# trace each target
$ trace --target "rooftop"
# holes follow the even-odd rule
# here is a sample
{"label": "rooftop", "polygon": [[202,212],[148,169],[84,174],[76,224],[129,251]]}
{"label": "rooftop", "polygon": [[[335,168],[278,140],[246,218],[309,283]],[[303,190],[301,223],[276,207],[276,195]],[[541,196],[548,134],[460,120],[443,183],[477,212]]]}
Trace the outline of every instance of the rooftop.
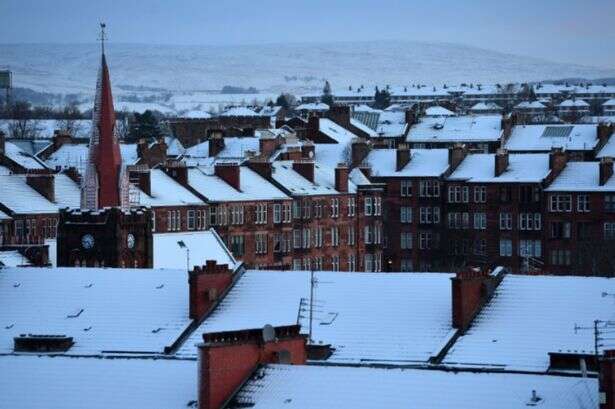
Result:
{"label": "rooftop", "polygon": [[204,202],[186,188],[163,171],[159,169],[150,169],[150,178],[151,194],[149,195],[140,190],[139,198],[140,204],[146,206],[172,206],[199,205],[204,205]]}
{"label": "rooftop", "polygon": [[408,132],[406,139],[409,142],[481,142],[498,141],[501,134],[501,116],[497,115],[471,115],[467,116],[443,117],[425,117],[421,118],[420,122],[412,126]]}
{"label": "rooftop", "polygon": [[506,143],[505,148],[511,151],[520,151],[524,152],[537,151],[549,151],[554,147],[560,147],[566,150],[592,150],[596,145],[598,141],[597,136],[597,125],[573,125],[567,124],[561,125],[552,124],[548,125],[520,125],[514,126],[511,135]]}
{"label": "rooftop", "polygon": [[509,154],[509,164],[506,170],[499,176],[495,176],[495,154],[468,154],[454,172],[449,176],[449,180],[465,180],[478,183],[540,183],[549,173],[549,154]]}
{"label": "rooftop", "polygon": [[372,166],[372,175],[376,177],[438,177],[445,173],[449,166],[447,149],[410,149],[411,157],[407,165],[398,172],[396,168],[396,149],[373,149],[369,154],[365,160]]}
{"label": "rooftop", "polygon": [[568,162],[563,171],[559,174],[545,191],[569,191],[592,192],[615,192],[615,178],[611,177],[603,186],[599,184],[599,162]]}

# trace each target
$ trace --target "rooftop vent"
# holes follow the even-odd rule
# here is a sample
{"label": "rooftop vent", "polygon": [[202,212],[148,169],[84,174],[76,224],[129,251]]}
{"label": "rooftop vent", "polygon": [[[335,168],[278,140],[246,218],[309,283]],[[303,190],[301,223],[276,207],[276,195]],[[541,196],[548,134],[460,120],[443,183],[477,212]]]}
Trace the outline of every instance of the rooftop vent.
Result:
{"label": "rooftop vent", "polygon": [[65,335],[46,335],[22,334],[19,336],[14,338],[14,352],[64,352],[70,349],[74,343],[73,338]]}
{"label": "rooftop vent", "polygon": [[562,127],[554,126],[546,126],[542,134],[542,137],[569,137],[574,127],[572,126],[560,126]]}

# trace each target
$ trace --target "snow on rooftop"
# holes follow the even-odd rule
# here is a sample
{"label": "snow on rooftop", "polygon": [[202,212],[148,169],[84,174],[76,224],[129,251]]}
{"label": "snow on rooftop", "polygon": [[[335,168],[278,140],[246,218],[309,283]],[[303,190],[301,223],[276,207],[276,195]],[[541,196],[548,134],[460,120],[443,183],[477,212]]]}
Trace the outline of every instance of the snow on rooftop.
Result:
{"label": "snow on rooftop", "polygon": [[437,106],[432,106],[427,108],[425,111],[425,116],[435,117],[448,116],[453,116],[457,115],[453,112],[441,106],[435,105]]}
{"label": "snow on rooftop", "polygon": [[195,118],[204,119],[211,118],[212,115],[207,112],[200,110],[194,109],[185,112],[180,115],[179,116],[179,117],[184,118],[191,118],[191,119]]}
{"label": "snow on rooftop", "polygon": [[[88,152],[88,145],[85,143],[79,143],[75,144],[64,144],[56,151],[49,156],[45,162],[51,169],[59,168],[63,169],[71,167],[74,167],[81,171],[85,166],[87,162]],[[138,159],[137,148],[137,144],[120,144],[120,150],[123,164],[128,165],[136,163]]]}
{"label": "snow on rooftop", "polygon": [[363,408],[470,409],[515,409],[533,406],[531,400],[533,389],[541,399],[537,405],[543,409],[578,409],[597,408],[598,384],[596,379],[533,375],[459,372],[449,372],[437,370],[364,368],[321,366],[273,365],[264,366],[259,377],[252,377],[238,392],[236,400],[255,409],[322,408],[359,409]]}
{"label": "snow on rooftop", "polygon": [[326,104],[321,102],[319,103],[305,103],[298,106],[295,109],[299,111],[301,110],[312,111],[328,111],[330,107]]}
{"label": "snow on rooftop", "polygon": [[5,150],[4,155],[11,160],[26,169],[31,170],[41,170],[46,169],[40,161],[36,158],[22,150],[21,148],[16,145],[12,143],[7,141],[5,144]]}
{"label": "snow on rooftop", "polygon": [[189,168],[188,174],[189,185],[195,189],[210,200],[215,202],[234,201],[247,201],[252,202],[255,200],[284,200],[289,198],[286,194],[252,170],[244,166],[239,166],[240,172],[240,190],[236,189],[217,176],[213,175],[209,169],[199,168]]}
{"label": "snow on rooftop", "polygon": [[12,211],[18,214],[57,213],[59,206],[48,200],[27,184],[25,175],[0,175],[0,203]]}
{"label": "snow on rooftop", "polygon": [[146,408],[184,409],[197,400],[197,361],[158,359],[106,359],[63,357],[17,356],[2,356],[0,360],[0,373],[12,375],[0,377],[0,392],[3,406],[10,408],[28,408],[32,409],[47,408],[78,409],[86,407],[90,409],[123,409]]}
{"label": "snow on rooftop", "polygon": [[[431,356],[435,356],[452,335],[451,320],[450,274],[438,273],[371,273],[315,272],[318,283],[314,297],[316,308],[313,329],[313,338],[317,343],[330,344],[336,349],[328,361],[338,363],[406,363],[426,362]],[[193,355],[197,352],[194,345],[202,341],[202,333],[253,328],[262,328],[266,323],[275,326],[296,324],[298,319],[303,332],[307,332],[309,325],[306,300],[309,296],[309,271],[272,271],[250,270],[243,275],[216,309],[183,344],[178,354]]]}
{"label": "snow on rooftop", "polygon": [[54,175],[55,191],[55,202],[59,208],[76,208],[80,207],[81,201],[81,190],[78,184],[65,174],[59,173]]}
{"label": "snow on rooftop", "polygon": [[13,353],[13,337],[26,334],[64,335],[73,337],[75,344],[64,354],[73,355],[98,355],[106,351],[130,351],[136,353],[162,353],[165,347],[171,345],[191,321],[188,315],[188,283],[186,270],[90,268],[9,268],[0,270],[0,299],[7,308],[0,308],[0,353]]}
{"label": "snow on rooftop", "polygon": [[615,192],[615,178],[611,177],[603,186],[599,184],[599,162],[568,162],[563,170],[545,190],[554,192],[559,191],[599,192]]}
{"label": "snow on rooftop", "polygon": [[378,133],[374,130],[366,125],[362,122],[357,119],[353,118],[350,119],[350,124],[355,127],[366,133],[369,137],[374,137],[378,136]]}
{"label": "snow on rooftop", "polygon": [[467,155],[458,167],[449,177],[450,180],[466,180],[477,183],[500,183],[504,182],[523,183],[540,183],[550,172],[548,154],[509,154],[509,164],[506,170],[499,176],[495,176],[495,154],[484,154],[471,154]]}
{"label": "snow on rooftop", "polygon": [[350,131],[346,129],[329,119],[325,118],[320,118],[319,123],[319,131],[323,133],[329,137],[334,140],[339,144],[348,144],[353,139],[358,137]]}
{"label": "snow on rooftop", "polygon": [[191,267],[197,265],[201,266],[205,265],[207,260],[214,260],[219,264],[227,264],[231,270],[235,270],[241,264],[236,261],[214,229],[203,231],[199,231],[175,233],[157,233],[153,235],[154,243],[154,256],[153,258],[154,268],[161,269],[168,269],[185,270],[187,266],[186,249],[180,247],[178,242],[182,241],[189,251],[189,262]]}
{"label": "snow on rooftop", "polygon": [[232,107],[220,114],[220,116],[258,116],[260,115],[256,112],[248,108],[244,107]]}
{"label": "snow on rooftop", "polygon": [[502,110],[502,106],[501,108],[498,104],[491,102],[479,102],[474,105],[469,110],[474,111],[478,112],[483,111]]}
{"label": "snow on rooftop", "polygon": [[538,101],[523,101],[521,102],[514,107],[517,109],[545,109],[546,107],[545,105]]}
{"label": "snow on rooftop", "polygon": [[614,107],[615,105],[615,99],[610,99],[606,101],[602,104],[602,106],[607,107]]}
{"label": "snow on rooftop", "polygon": [[332,144],[314,143],[315,151],[315,160],[330,167],[334,168],[338,164],[342,162],[346,162],[350,154],[350,143],[344,144]]}
{"label": "snow on rooftop", "polygon": [[167,155],[172,156],[178,156],[184,153],[185,149],[179,139],[175,137],[167,137],[169,136],[165,137],[165,142],[167,146]]}
{"label": "snow on rooftop", "polygon": [[602,292],[615,293],[615,279],[587,277],[529,276],[507,275],[497,289],[495,295],[479,314],[465,335],[460,337],[445,358],[444,363],[463,366],[492,367],[513,370],[525,370],[543,372],[549,368],[549,352],[574,352],[594,354],[594,336],[592,330],[575,330],[575,325],[592,328],[594,320],[610,320],[614,318],[612,297],[604,297]]}
{"label": "snow on rooftop", "polygon": [[609,138],[606,143],[600,150],[597,154],[596,157],[599,159],[603,157],[615,157],[615,137],[609,137]]}
{"label": "snow on rooftop", "polygon": [[3,251],[0,251],[0,268],[5,267],[10,267],[27,266],[32,265],[27,258],[26,258],[16,250],[7,250]]}
{"label": "snow on rooftop", "polygon": [[498,141],[501,134],[501,116],[497,115],[470,115],[468,116],[442,117],[424,117],[420,119],[420,122],[410,127],[406,139],[409,142],[479,142]]}
{"label": "snow on rooftop", "polygon": [[513,127],[512,132],[504,147],[510,151],[519,151],[523,152],[538,151],[549,151],[554,147],[560,147],[566,150],[592,150],[598,142],[597,135],[597,125],[578,124],[574,125],[568,124],[561,125],[553,124],[547,125],[518,125]]}
{"label": "snow on rooftop", "polygon": [[151,194],[149,195],[140,190],[139,201],[141,205],[150,206],[172,206],[199,205],[204,205],[203,201],[163,171],[159,169],[150,169],[150,178]]}
{"label": "snow on rooftop", "polygon": [[[294,170],[292,161],[274,161],[272,164],[272,178],[287,189],[294,195],[327,195],[340,194],[335,188],[334,176],[335,177],[334,169],[326,164],[320,163],[314,163],[314,182],[310,181]],[[349,180],[349,192],[356,192],[356,186]]]}
{"label": "snow on rooftop", "polygon": [[562,107],[589,107],[588,103],[581,99],[568,99],[563,101],[557,106]]}
{"label": "snow on rooftop", "polygon": [[396,149],[373,149],[368,155],[366,160],[372,168],[372,175],[375,177],[440,177],[449,167],[447,149],[410,149],[411,154],[411,158],[407,165],[398,172],[396,168]]}

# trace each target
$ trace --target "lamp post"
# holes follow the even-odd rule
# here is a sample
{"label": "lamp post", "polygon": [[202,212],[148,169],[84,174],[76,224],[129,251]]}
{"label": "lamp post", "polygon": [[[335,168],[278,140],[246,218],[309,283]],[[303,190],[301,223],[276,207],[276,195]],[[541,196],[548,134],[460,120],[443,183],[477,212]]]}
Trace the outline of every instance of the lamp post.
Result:
{"label": "lamp post", "polygon": [[177,243],[179,247],[186,250],[186,264],[188,273],[190,270],[190,266],[189,268],[190,263],[189,258],[189,249],[182,239],[181,240],[177,242]]}

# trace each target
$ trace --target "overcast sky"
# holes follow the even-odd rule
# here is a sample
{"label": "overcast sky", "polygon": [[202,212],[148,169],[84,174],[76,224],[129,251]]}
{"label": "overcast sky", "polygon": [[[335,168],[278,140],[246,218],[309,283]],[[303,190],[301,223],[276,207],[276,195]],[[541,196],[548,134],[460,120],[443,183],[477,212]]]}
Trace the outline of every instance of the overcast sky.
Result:
{"label": "overcast sky", "polygon": [[225,45],[290,42],[319,42],[390,39],[458,43],[556,61],[615,68],[615,0],[483,0],[431,0],[427,1],[401,0],[315,0],[305,1],[255,0],[219,1],[201,0],[0,0],[0,42],[10,43],[31,42],[91,42],[97,38],[97,23],[103,19],[107,23],[109,40],[114,42]]}

